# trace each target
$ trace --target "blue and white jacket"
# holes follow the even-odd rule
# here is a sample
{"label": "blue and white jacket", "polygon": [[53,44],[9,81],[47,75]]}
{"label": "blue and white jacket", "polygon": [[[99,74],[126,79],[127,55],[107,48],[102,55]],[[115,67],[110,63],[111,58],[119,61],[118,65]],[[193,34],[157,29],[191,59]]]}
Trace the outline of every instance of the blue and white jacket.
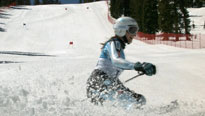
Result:
{"label": "blue and white jacket", "polygon": [[118,78],[118,77],[122,72],[124,70],[133,70],[134,68],[134,63],[130,62],[126,60],[125,61],[125,57],[124,50],[125,44],[121,39],[117,38],[114,38],[105,43],[104,47],[102,49],[101,54],[99,58],[98,62],[95,68],[96,69],[98,69],[104,72],[109,76],[113,78]]}

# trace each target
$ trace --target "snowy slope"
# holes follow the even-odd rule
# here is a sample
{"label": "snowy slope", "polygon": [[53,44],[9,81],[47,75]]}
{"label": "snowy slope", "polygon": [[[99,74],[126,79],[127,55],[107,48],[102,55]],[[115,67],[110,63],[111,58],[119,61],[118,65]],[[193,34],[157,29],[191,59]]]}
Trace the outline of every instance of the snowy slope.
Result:
{"label": "snowy slope", "polygon": [[[144,95],[147,99],[147,105],[142,110],[124,110],[118,107],[112,107],[108,104],[103,107],[93,105],[86,100],[86,81],[96,64],[100,51],[101,46],[100,43],[106,41],[113,33],[112,25],[107,21],[107,6],[105,2],[96,2],[96,3],[68,5],[52,5],[30,6],[24,6],[13,9],[8,9],[3,13],[8,13],[9,19],[0,18],[0,23],[6,23],[0,27],[6,28],[6,32],[0,32],[0,114],[4,116],[62,116],[67,115],[72,116],[76,115],[81,116],[140,116],[144,115],[149,116],[192,116],[205,115],[205,71],[204,73],[205,65],[205,49],[194,50],[178,48],[162,45],[148,45],[136,40],[126,48],[127,59],[133,62],[140,61],[152,62],[157,65],[158,71],[157,75],[152,77],[142,76],[124,84],[131,89]],[[125,71],[120,78],[123,82],[138,73],[134,71]],[[68,45],[70,41],[74,42],[73,46]],[[26,26],[22,25],[26,22]]]}
{"label": "snowy slope", "polygon": [[196,26],[194,27],[196,28],[192,29],[191,33],[200,34],[198,33],[205,34],[205,27],[204,29],[205,21],[205,14],[204,10],[205,12],[205,7],[201,7],[203,8],[189,8],[188,10],[191,17],[190,20],[191,18],[191,25],[193,24]]}

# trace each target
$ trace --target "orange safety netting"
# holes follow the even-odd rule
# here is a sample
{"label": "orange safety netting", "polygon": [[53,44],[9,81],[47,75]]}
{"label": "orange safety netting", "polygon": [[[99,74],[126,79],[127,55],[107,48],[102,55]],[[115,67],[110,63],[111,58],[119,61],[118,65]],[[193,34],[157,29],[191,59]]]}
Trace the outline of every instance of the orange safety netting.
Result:
{"label": "orange safety netting", "polygon": [[171,46],[185,48],[198,49],[205,48],[205,40],[202,38],[205,38],[205,35],[203,34],[178,34],[170,33],[154,34],[147,34],[140,32],[138,32],[138,36],[135,39],[142,41],[149,44],[163,44]]}

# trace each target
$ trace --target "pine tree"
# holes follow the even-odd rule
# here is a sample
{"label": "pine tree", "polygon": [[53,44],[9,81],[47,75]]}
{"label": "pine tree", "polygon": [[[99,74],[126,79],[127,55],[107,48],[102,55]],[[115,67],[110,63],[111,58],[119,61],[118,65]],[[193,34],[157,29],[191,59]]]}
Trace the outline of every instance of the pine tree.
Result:
{"label": "pine tree", "polygon": [[0,0],[0,7],[5,5],[5,1],[4,0]]}
{"label": "pine tree", "polygon": [[[170,1],[165,0],[161,0],[159,3],[159,26],[161,31],[167,33],[171,33],[180,34],[184,33],[185,34],[190,34],[190,21],[188,12],[185,6],[185,1],[183,0],[168,0]],[[176,38],[177,42],[179,39],[177,36]],[[169,38],[163,38],[166,40]],[[189,39],[188,37],[187,40]]]}
{"label": "pine tree", "polygon": [[187,1],[183,4],[188,7],[193,7],[193,0],[185,0]]}
{"label": "pine tree", "polygon": [[24,5],[24,0],[16,0],[16,4],[19,5]]}
{"label": "pine tree", "polygon": [[48,0],[48,4],[55,4],[55,1],[53,0]]}
{"label": "pine tree", "polygon": [[[174,8],[173,6],[175,16],[173,17],[174,21],[174,28],[173,26],[174,33],[179,34],[190,34],[190,30],[191,28],[190,23],[189,14],[185,6],[186,3],[185,2],[187,1],[183,0],[173,0],[174,4]],[[176,41],[180,40],[179,39],[179,37],[176,37]],[[191,40],[188,37],[188,35],[186,39],[189,40]]]}
{"label": "pine tree", "polygon": [[95,0],[84,0],[84,4],[85,3],[93,2]]}
{"label": "pine tree", "polygon": [[26,5],[31,5],[31,4],[30,0],[25,0],[24,3]]}
{"label": "pine tree", "polygon": [[9,1],[5,0],[2,0],[1,2],[2,6],[6,6],[9,5]]}
{"label": "pine tree", "polygon": [[49,4],[49,0],[42,0],[42,4]]}
{"label": "pine tree", "polygon": [[129,16],[135,19],[137,22],[139,26],[139,31],[143,32],[141,31],[143,31],[142,26],[143,21],[142,23],[143,16],[142,12],[143,14],[143,5],[144,1],[143,3],[144,0],[130,0],[129,4],[130,14]]}
{"label": "pine tree", "polygon": [[39,0],[35,0],[34,3],[34,5],[39,5],[40,3],[40,1]]}
{"label": "pine tree", "polygon": [[[159,0],[159,5],[158,9],[159,13],[158,20],[159,24],[159,28],[162,32],[167,33],[173,33],[173,32],[174,28],[173,30],[175,19],[176,21],[175,17],[176,15],[173,9],[174,5],[174,3],[172,0],[171,2],[166,0],[161,0],[160,2]],[[165,37],[164,40],[168,40],[169,39]]]}
{"label": "pine tree", "polygon": [[130,8],[130,0],[123,0],[122,5],[123,3],[123,12],[124,16],[130,16],[131,13]]}
{"label": "pine tree", "polygon": [[[189,18],[189,13],[184,3],[187,1],[185,0],[177,0],[179,4],[179,8],[181,12],[180,11],[182,18],[181,16],[182,20],[182,23],[183,21],[181,28],[184,29],[184,33],[186,34],[190,34],[191,26],[190,27],[190,22],[191,22]],[[186,39],[189,40],[191,39],[187,37]]]}
{"label": "pine tree", "polygon": [[111,6],[110,11],[111,9],[111,14],[112,16],[117,18],[123,15],[125,16],[129,16],[131,12],[130,11],[130,7],[129,9],[130,5],[129,7],[130,0],[111,0]]}
{"label": "pine tree", "polygon": [[158,20],[159,24],[159,27],[162,32],[169,32],[170,29],[167,27],[169,27],[167,19],[168,20],[170,18],[166,18],[167,16],[166,15],[170,12],[166,12],[169,11],[167,10],[171,8],[165,8],[169,5],[166,4],[168,4],[166,0],[162,0],[160,1],[159,2],[159,8],[158,6],[159,16]]}
{"label": "pine tree", "polygon": [[[173,25],[172,29],[173,27],[173,32],[171,33],[180,34],[182,33],[182,29],[181,28],[183,24],[182,18],[181,15],[182,15],[180,11],[179,6],[178,0],[173,0],[172,2],[173,6],[172,4],[173,16],[173,23],[172,27]],[[179,41],[179,37],[177,35],[175,40],[178,41]]]}
{"label": "pine tree", "polygon": [[158,30],[158,13],[157,4],[158,4],[157,0],[151,0],[153,1],[148,0],[144,0],[143,6],[142,17],[142,32],[151,34],[155,34]]}
{"label": "pine tree", "polygon": [[203,6],[203,2],[200,0],[195,0],[194,5],[195,6],[198,8],[202,7]]}
{"label": "pine tree", "polygon": [[61,4],[59,0],[56,0],[55,3],[57,4]]}
{"label": "pine tree", "polygon": [[2,1],[0,0],[0,8],[2,5]]}
{"label": "pine tree", "polygon": [[111,15],[115,18],[119,18],[123,13],[123,3],[122,5],[123,1],[121,0],[111,0],[111,8],[110,6]]}

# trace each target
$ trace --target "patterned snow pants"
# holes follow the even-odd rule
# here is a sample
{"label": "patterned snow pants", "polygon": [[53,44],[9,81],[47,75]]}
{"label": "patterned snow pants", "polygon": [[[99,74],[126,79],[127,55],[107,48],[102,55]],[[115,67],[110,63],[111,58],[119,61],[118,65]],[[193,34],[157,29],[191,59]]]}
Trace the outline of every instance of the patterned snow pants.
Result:
{"label": "patterned snow pants", "polygon": [[146,103],[146,100],[144,96],[140,94],[138,94],[124,86],[121,81],[117,78],[113,78],[108,76],[107,74],[102,71],[98,69],[95,69],[90,76],[87,81],[87,96],[90,100],[90,101],[96,105],[103,105],[103,102],[106,100],[111,100],[111,101],[115,100],[119,100],[123,102],[127,102],[134,103],[138,104],[143,105]]}

